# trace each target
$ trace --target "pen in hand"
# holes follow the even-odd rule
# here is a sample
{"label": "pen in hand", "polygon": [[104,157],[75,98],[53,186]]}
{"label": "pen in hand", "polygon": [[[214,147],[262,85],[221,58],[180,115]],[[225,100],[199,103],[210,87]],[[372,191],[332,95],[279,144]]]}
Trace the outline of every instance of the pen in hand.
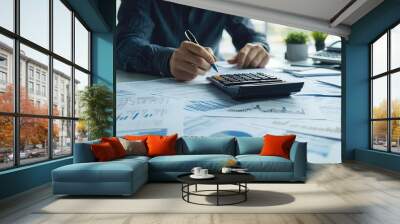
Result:
{"label": "pen in hand", "polygon": [[[184,33],[188,41],[195,43],[200,45],[195,37],[191,32],[190,30],[186,30]],[[215,63],[211,64],[212,68],[217,72],[219,72]]]}

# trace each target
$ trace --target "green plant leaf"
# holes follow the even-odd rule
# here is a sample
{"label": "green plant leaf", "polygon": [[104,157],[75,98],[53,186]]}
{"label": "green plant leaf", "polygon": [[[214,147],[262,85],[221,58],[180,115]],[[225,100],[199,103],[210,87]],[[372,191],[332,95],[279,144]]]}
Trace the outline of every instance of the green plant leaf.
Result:
{"label": "green plant leaf", "polygon": [[80,105],[79,105],[82,109],[82,118],[87,126],[89,134],[89,139],[96,139],[102,137],[109,136],[109,133],[106,131],[112,126],[113,102],[113,94],[106,86],[99,84],[95,84],[90,87],[86,87],[80,94]]}
{"label": "green plant leaf", "polygon": [[308,37],[306,33],[302,32],[290,32],[285,39],[286,44],[304,44],[308,41]]}

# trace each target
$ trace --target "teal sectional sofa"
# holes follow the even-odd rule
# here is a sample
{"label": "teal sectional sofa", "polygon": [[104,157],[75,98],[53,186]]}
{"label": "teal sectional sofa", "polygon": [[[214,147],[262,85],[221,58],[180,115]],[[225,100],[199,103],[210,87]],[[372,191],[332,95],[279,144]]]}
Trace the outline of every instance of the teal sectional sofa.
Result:
{"label": "teal sectional sofa", "polygon": [[254,175],[259,182],[302,182],[306,181],[307,149],[306,143],[296,142],[291,146],[290,159],[272,156],[262,156],[258,155],[263,144],[263,137],[180,137],[176,145],[177,155],[152,157],[140,156],[129,156],[121,159],[105,162],[96,162],[90,146],[99,141],[94,141],[75,144],[74,163],[53,170],[52,175],[53,194],[82,195],[132,195],[142,186],[149,181],[155,182],[168,181],[176,181],[176,177],[181,174],[190,172],[193,167],[199,166],[208,169],[212,172],[217,172],[231,159],[237,160],[238,164],[243,168],[247,168],[250,173]]}

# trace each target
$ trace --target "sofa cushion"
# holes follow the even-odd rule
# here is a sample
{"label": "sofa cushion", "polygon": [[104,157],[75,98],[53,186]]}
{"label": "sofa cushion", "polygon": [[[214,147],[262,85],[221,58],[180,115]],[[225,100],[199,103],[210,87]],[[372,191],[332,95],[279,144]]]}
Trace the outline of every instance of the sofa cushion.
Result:
{"label": "sofa cushion", "polygon": [[233,137],[205,137],[191,136],[189,137],[182,137],[181,154],[191,155],[212,154],[218,154],[235,155],[235,141]]}
{"label": "sofa cushion", "polygon": [[140,172],[147,171],[146,167],[147,163],[143,160],[139,159],[122,159],[106,162],[102,162],[80,163],[72,164],[57,168],[52,172],[53,176],[53,181],[62,182],[128,182],[132,181],[132,177],[135,172]]}
{"label": "sofa cushion", "polygon": [[119,138],[120,141],[125,150],[127,155],[138,155],[143,156],[147,155],[147,150],[145,141],[139,140],[127,140],[123,138]]}
{"label": "sofa cushion", "polygon": [[236,155],[253,154],[258,154],[260,153],[264,143],[262,137],[237,137],[236,139],[237,143],[236,148]]}
{"label": "sofa cushion", "polygon": [[96,161],[100,161],[101,162],[113,160],[118,158],[115,151],[112,146],[109,142],[104,142],[97,144],[93,144],[91,145],[91,149],[96,159]]}
{"label": "sofa cushion", "polygon": [[249,155],[240,155],[236,156],[237,161],[238,159],[239,165],[243,168],[247,168],[249,172],[292,172],[293,170],[293,165],[292,161],[289,160],[282,157],[272,156]]}
{"label": "sofa cushion", "polygon": [[226,164],[229,159],[236,159],[230,155],[222,155],[210,154],[208,155],[184,155],[164,156],[154,157],[149,160],[149,170],[153,172],[158,171],[169,172],[173,171],[174,172],[191,172],[192,167],[202,167],[210,170],[211,171],[218,171]]}
{"label": "sofa cushion", "polygon": [[260,153],[260,155],[265,156],[278,156],[283,157],[287,159],[290,159],[290,149],[296,138],[296,135],[286,135],[280,136],[268,134],[264,136],[264,144],[262,149]]}
{"label": "sofa cushion", "polygon": [[178,137],[177,133],[173,135],[169,136],[158,136],[156,135],[152,136],[148,136],[146,141],[148,149],[148,156],[154,157],[156,156],[171,155],[175,155],[176,153],[176,142]]}
{"label": "sofa cushion", "polygon": [[115,137],[103,137],[102,139],[101,137],[101,142],[108,142],[112,147],[114,151],[117,158],[122,158],[126,156],[127,154],[123,146],[119,140],[119,138]]}

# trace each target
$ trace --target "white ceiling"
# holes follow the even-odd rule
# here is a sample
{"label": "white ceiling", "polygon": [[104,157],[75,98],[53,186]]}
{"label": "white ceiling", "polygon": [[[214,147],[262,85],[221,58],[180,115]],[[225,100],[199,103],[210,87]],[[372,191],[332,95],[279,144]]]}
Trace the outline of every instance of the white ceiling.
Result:
{"label": "white ceiling", "polygon": [[[347,37],[351,31],[350,26],[371,10],[384,1],[382,0],[165,0],[177,3],[224,13],[242,16],[265,21],[279,24],[301,28],[314,31],[321,31],[340,36]],[[351,6],[341,12],[347,5]]]}
{"label": "white ceiling", "polygon": [[273,9],[290,13],[320,19],[329,20],[347,4],[352,0],[252,0],[248,1],[238,0],[228,0],[229,2],[242,3],[253,6],[258,7]]}

